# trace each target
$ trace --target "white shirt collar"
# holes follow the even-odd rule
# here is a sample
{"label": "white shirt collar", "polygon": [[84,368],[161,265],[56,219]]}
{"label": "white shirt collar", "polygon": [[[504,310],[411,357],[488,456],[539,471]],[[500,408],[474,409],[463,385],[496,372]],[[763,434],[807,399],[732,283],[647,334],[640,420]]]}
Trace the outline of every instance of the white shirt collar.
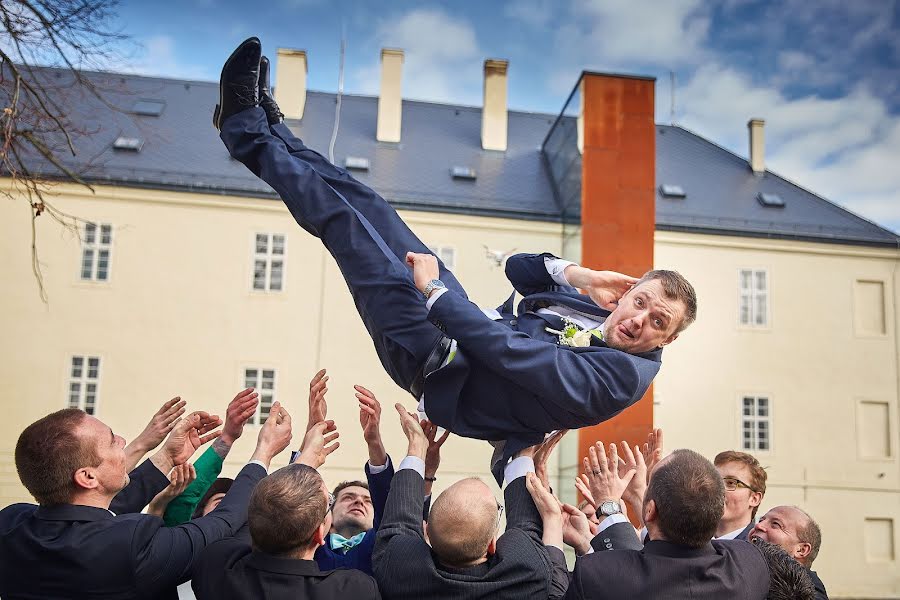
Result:
{"label": "white shirt collar", "polygon": [[738,529],[718,537],[714,537],[713,539],[718,540],[734,540],[739,535],[743,532],[746,527],[745,526]]}

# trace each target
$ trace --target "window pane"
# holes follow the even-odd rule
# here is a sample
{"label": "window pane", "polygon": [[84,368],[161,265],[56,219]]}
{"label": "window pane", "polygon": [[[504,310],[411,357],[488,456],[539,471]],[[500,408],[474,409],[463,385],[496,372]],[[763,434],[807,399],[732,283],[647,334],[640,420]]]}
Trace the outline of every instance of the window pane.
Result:
{"label": "window pane", "polygon": [[96,225],[93,223],[85,223],[84,239],[84,243],[89,244],[95,243],[96,237]]}
{"label": "window pane", "polygon": [[273,403],[273,396],[270,394],[264,394],[260,396],[260,423],[264,422],[269,415],[271,407]]}
{"label": "window pane", "polygon": [[98,252],[97,275],[97,280],[106,280],[107,276],[109,259],[109,250],[101,250]]}
{"label": "window pane", "polygon": [[441,249],[441,259],[448,268],[453,268],[455,261],[455,251],[453,248],[445,247]]}
{"label": "window pane", "polygon": [[269,390],[274,389],[274,370],[264,370],[262,373],[262,389],[267,389]]}
{"label": "window pane", "polygon": [[75,362],[73,358],[72,375],[70,375],[74,378],[82,378],[82,361],[80,357],[79,358],[77,364]]}
{"label": "window pane", "polygon": [[269,286],[270,290],[282,290],[282,279],[283,263],[280,261],[273,261],[271,266],[270,279],[270,284]]}
{"label": "window pane", "polygon": [[79,408],[79,394],[70,394],[69,399],[68,407],[71,408]]}
{"label": "window pane", "polygon": [[751,407],[745,406],[743,408],[743,416],[753,416],[752,413],[753,412]]}
{"label": "window pane", "polygon": [[756,271],[755,274],[756,290],[765,292],[767,288],[766,271]]}
{"label": "window pane", "polygon": [[751,322],[750,307],[750,297],[747,295],[742,295],[740,299],[740,323],[748,326]]}
{"label": "window pane", "polygon": [[766,325],[766,319],[767,297],[764,293],[756,296],[755,317],[756,324],[761,325]]}
{"label": "window pane", "polygon": [[100,240],[101,244],[109,245],[111,242],[111,225],[107,224],[101,225],[101,236]]}
{"label": "window pane", "polygon": [[751,280],[752,272],[749,270],[740,270],[740,286],[742,290],[751,290]]}
{"label": "window pane", "polygon": [[89,357],[88,362],[89,367],[95,368],[99,366],[99,358],[97,357]]}
{"label": "window pane", "polygon": [[752,407],[754,402],[754,398],[752,397],[744,397],[743,400],[743,405],[746,407]]}
{"label": "window pane", "polygon": [[284,235],[272,235],[272,254],[284,254]]}
{"label": "window pane", "polygon": [[245,369],[245,388],[257,388],[257,369]]}
{"label": "window pane", "polygon": [[769,448],[769,442],[767,441],[760,440],[758,446],[758,450],[768,450]]}
{"label": "window pane", "polygon": [[266,254],[268,251],[268,234],[256,234],[256,253],[261,254]]}
{"label": "window pane", "polygon": [[758,422],[757,426],[761,436],[762,435],[764,434],[762,433],[768,430],[768,422],[764,420],[762,420]]}
{"label": "window pane", "polygon": [[768,417],[768,407],[760,405],[757,412],[759,417]]}
{"label": "window pane", "polygon": [[94,254],[94,250],[86,248],[83,252],[81,276],[82,279],[92,279],[93,264]]}
{"label": "window pane", "polygon": [[769,402],[768,398],[764,397],[759,397],[757,400],[758,405],[761,407],[767,407]]}
{"label": "window pane", "polygon": [[261,260],[255,261],[254,272],[253,289],[265,290],[266,270],[266,262]]}

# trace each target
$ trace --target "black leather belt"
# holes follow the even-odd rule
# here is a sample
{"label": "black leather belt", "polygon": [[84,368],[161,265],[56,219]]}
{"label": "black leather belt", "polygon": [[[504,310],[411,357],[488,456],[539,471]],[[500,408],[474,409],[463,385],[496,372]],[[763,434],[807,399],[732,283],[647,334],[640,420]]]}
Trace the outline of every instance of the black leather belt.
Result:
{"label": "black leather belt", "polygon": [[424,390],[424,382],[428,375],[440,368],[449,353],[451,346],[451,339],[445,336],[441,336],[425,361],[422,368],[410,385],[409,391],[417,399],[421,398]]}

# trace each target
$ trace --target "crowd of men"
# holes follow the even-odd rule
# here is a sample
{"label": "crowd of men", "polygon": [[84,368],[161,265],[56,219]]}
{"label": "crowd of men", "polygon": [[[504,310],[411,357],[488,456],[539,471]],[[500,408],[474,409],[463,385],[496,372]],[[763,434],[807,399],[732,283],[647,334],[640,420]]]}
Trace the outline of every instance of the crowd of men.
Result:
{"label": "crowd of men", "polygon": [[[128,443],[98,419],[74,408],[44,416],[21,432],[14,455],[20,479],[38,504],[15,504],[0,510],[0,597],[10,600],[21,598],[178,598],[177,586],[189,581],[197,598],[516,598],[827,598],[822,582],[811,569],[822,542],[815,519],[796,506],[775,506],[756,518],[766,492],[766,472],[753,455],[723,451],[712,461],[686,448],[664,455],[662,431],[652,431],[643,447],[597,442],[583,460],[583,472],[574,483],[585,500],[577,507],[559,501],[548,479],[548,459],[565,431],[548,436],[543,443],[521,450],[505,467],[504,503],[497,501],[490,487],[477,477],[458,480],[432,501],[431,488],[439,470],[441,447],[449,433],[395,405],[407,443],[406,454],[395,467],[380,434],[381,406],[370,390],[356,385],[362,431],[368,450],[364,481],[346,481],[329,491],[319,471],[339,445],[335,422],[327,419],[327,375],[323,369],[310,382],[309,417],[300,448],[286,467],[271,462],[292,443],[292,416],[276,401],[259,431],[255,450],[234,480],[219,477],[226,457],[260,402],[252,388],[239,393],[226,408],[224,420],[201,410],[185,415],[185,402],[178,397],[164,404],[139,436]],[[568,544],[578,556],[570,573],[563,550]],[[192,456],[208,442],[210,446],[191,463]]]}

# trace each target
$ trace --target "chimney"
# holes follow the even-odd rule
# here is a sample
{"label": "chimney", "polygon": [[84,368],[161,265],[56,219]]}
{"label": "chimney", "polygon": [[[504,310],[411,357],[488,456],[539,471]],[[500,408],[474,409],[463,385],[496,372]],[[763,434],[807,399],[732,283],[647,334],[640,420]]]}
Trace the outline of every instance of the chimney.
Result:
{"label": "chimney", "polygon": [[757,118],[753,118],[748,121],[749,139],[749,159],[750,165],[754,173],[760,175],[765,172],[764,147],[764,128],[765,120]]}
{"label": "chimney", "polygon": [[381,52],[381,84],[378,105],[377,126],[376,139],[381,142],[400,142],[401,136],[402,110],[401,81],[402,66],[404,58],[403,50],[384,48]]}
{"label": "chimney", "polygon": [[486,59],[484,63],[484,100],[481,136],[483,149],[489,150],[506,151],[507,147],[507,75],[508,61],[500,59]]}
{"label": "chimney", "polygon": [[308,69],[306,51],[302,50],[279,48],[277,54],[276,78],[274,91],[276,101],[287,119],[299,119],[303,117],[306,99],[306,82]]}

